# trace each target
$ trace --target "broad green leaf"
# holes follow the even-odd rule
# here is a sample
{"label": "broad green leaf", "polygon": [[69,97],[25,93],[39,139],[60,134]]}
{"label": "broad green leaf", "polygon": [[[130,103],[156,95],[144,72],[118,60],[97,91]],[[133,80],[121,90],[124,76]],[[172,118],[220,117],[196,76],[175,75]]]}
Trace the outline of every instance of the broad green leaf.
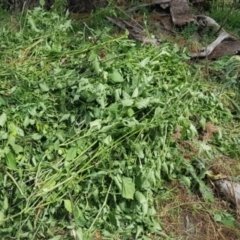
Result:
{"label": "broad green leaf", "polygon": [[132,108],[129,108],[127,111],[129,117],[132,117],[135,113]]}
{"label": "broad green leaf", "polygon": [[62,235],[57,235],[53,237],[47,240],[61,240],[62,239]]}
{"label": "broad green leaf", "polygon": [[221,222],[226,225],[233,228],[235,227],[235,221],[234,217],[229,214],[224,214],[222,218]]}
{"label": "broad green leaf", "polygon": [[211,191],[205,184],[200,182],[199,185],[200,183],[199,189],[201,193],[203,198],[205,199],[203,200],[210,202],[214,202],[214,197]]}
{"label": "broad green leaf", "polygon": [[217,214],[219,213],[215,214],[214,215],[214,220],[217,222],[221,222],[222,219],[221,214]]}
{"label": "broad green leaf", "polygon": [[9,207],[8,198],[5,196],[4,195],[3,208],[5,210],[7,210]]}
{"label": "broad green leaf", "polygon": [[42,92],[48,92],[49,90],[49,89],[48,85],[44,82],[43,83],[39,83],[39,86]]}
{"label": "broad green leaf", "polygon": [[68,149],[66,156],[66,161],[68,161],[72,160],[76,157],[77,149],[76,147],[71,147],[73,148]]}
{"label": "broad green leaf", "polygon": [[198,132],[196,128],[193,124],[191,124],[189,130],[190,128],[191,136],[192,137],[194,137],[198,135]]}
{"label": "broad green leaf", "polygon": [[27,222],[27,226],[30,231],[33,231],[33,226],[31,221],[29,219]]}
{"label": "broad green leaf", "polygon": [[139,91],[138,87],[134,89],[132,96],[132,98],[134,98],[138,97],[139,93]]}
{"label": "broad green leaf", "polygon": [[72,27],[72,22],[70,18],[69,20],[65,21],[64,25],[65,29],[68,29]]}
{"label": "broad green leaf", "polygon": [[0,226],[4,224],[5,215],[3,211],[0,211]]}
{"label": "broad green leaf", "polygon": [[9,152],[5,154],[6,163],[9,168],[15,170],[17,169],[16,164],[16,159],[12,152]]}
{"label": "broad green leaf", "polygon": [[43,136],[37,133],[35,133],[31,135],[31,137],[32,139],[37,141],[41,139],[42,137]]}
{"label": "broad green leaf", "polygon": [[184,185],[189,188],[190,188],[191,184],[191,179],[190,178],[185,176],[181,176],[181,180]]}
{"label": "broad green leaf", "polygon": [[141,191],[136,191],[134,197],[135,195],[135,199],[138,200],[136,201],[142,204],[146,204],[147,202],[147,200],[143,193],[139,192]]}
{"label": "broad green leaf", "polygon": [[25,128],[30,124],[30,120],[28,116],[26,116],[23,123],[24,128]]}
{"label": "broad green leaf", "polygon": [[94,69],[97,74],[98,74],[102,71],[100,67],[100,64],[98,58],[99,57],[95,57],[94,61],[92,63]]}
{"label": "broad green leaf", "polygon": [[114,70],[112,74],[109,75],[112,81],[118,83],[119,82],[123,82],[124,80],[121,74],[116,70]]}
{"label": "broad green leaf", "polygon": [[24,137],[25,135],[25,134],[22,128],[18,127],[16,127],[16,131],[18,136]]}
{"label": "broad green leaf", "polygon": [[140,68],[141,67],[144,67],[149,63],[150,59],[150,57],[148,57],[146,58],[139,63]]}
{"label": "broad green leaf", "polygon": [[14,145],[11,145],[15,153],[18,154],[22,152],[23,152],[23,147],[17,144],[12,144]]}
{"label": "broad green leaf", "polygon": [[64,200],[64,206],[66,210],[70,213],[72,213],[72,206],[71,201],[67,199],[68,200]]}
{"label": "broad green leaf", "polygon": [[162,166],[162,170],[167,174],[169,173],[169,171],[167,163],[164,161],[161,166]]}
{"label": "broad green leaf", "polygon": [[10,135],[8,139],[8,144],[12,146],[16,143],[15,142],[16,138],[12,135]]}
{"label": "broad green leaf", "polygon": [[28,16],[28,21],[33,31],[34,30],[36,32],[40,32],[40,31],[36,26],[34,19],[30,16]]}
{"label": "broad green leaf", "polygon": [[84,240],[83,235],[82,227],[81,229],[80,227],[76,230],[76,234],[78,238],[78,240]]}
{"label": "broad green leaf", "polygon": [[90,123],[90,128],[95,128],[99,130],[100,128],[101,130],[101,119],[97,119],[91,122]]}
{"label": "broad green leaf", "polygon": [[4,100],[5,99],[0,96],[0,106],[3,105],[1,106],[6,105],[6,101]]}
{"label": "broad green leaf", "polygon": [[139,239],[140,233],[141,235],[143,231],[143,227],[139,225],[137,225],[136,232],[135,239]]}
{"label": "broad green leaf", "polygon": [[56,186],[56,182],[57,181],[53,180],[49,182],[45,182],[47,183],[43,186],[42,190],[45,192],[53,191],[51,190]]}
{"label": "broad green leaf", "polygon": [[121,177],[117,174],[118,175],[111,176],[115,183],[118,187],[121,192],[122,190],[122,181]]}
{"label": "broad green leaf", "polygon": [[134,102],[134,100],[132,99],[126,99],[121,101],[123,106],[132,106]]}
{"label": "broad green leaf", "polygon": [[65,121],[63,120],[68,120],[70,116],[70,114],[64,114],[60,120],[60,122]]}
{"label": "broad green leaf", "polygon": [[148,206],[148,202],[144,203],[142,205],[142,212],[144,216],[147,215],[149,210]]}
{"label": "broad green leaf", "polygon": [[160,225],[158,221],[153,220],[153,227],[155,231],[162,231],[162,227]]}
{"label": "broad green leaf", "polygon": [[135,191],[135,185],[132,179],[133,178],[123,177],[122,178],[122,193],[121,191],[122,197],[123,197],[127,199],[133,199],[133,198]]}
{"label": "broad green leaf", "polygon": [[0,140],[4,140],[8,139],[8,133],[4,131],[0,131]]}
{"label": "broad green leaf", "polygon": [[141,100],[136,102],[136,105],[138,109],[142,109],[147,107],[148,106],[150,102],[150,98],[144,98],[146,99],[141,99]]}
{"label": "broad green leaf", "polygon": [[206,120],[203,116],[200,121],[200,124],[203,130],[205,130],[206,126]]}
{"label": "broad green leaf", "polygon": [[[116,101],[120,100],[122,92],[122,89],[116,89],[114,93],[115,95],[115,101],[118,102]],[[114,103],[113,102],[113,104],[114,104]]]}
{"label": "broad green leaf", "polygon": [[45,0],[39,0],[39,3],[42,8],[45,4]]}
{"label": "broad green leaf", "polygon": [[5,112],[3,112],[0,116],[0,125],[2,128],[5,124],[7,120],[7,116]]}
{"label": "broad green leaf", "polygon": [[75,206],[73,210],[73,214],[76,222],[77,225],[78,223],[78,226],[83,226],[81,227],[85,226],[86,222],[87,224],[87,221],[84,216],[82,211],[76,206]]}
{"label": "broad green leaf", "polygon": [[108,135],[104,140],[103,138],[103,143],[107,144],[105,145],[110,145],[112,142],[113,141],[111,135]]}

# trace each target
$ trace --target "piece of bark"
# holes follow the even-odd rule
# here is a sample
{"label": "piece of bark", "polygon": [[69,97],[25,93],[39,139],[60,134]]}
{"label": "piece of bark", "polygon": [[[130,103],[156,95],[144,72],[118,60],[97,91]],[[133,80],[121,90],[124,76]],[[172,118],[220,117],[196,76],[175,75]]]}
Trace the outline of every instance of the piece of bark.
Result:
{"label": "piece of bark", "polygon": [[208,59],[213,60],[217,59],[224,56],[231,55],[229,56],[236,55],[237,55],[240,50],[240,41],[234,40],[224,40],[217,46],[216,47],[213,51],[208,57]]}
{"label": "piece of bark", "polygon": [[229,201],[236,206],[237,213],[239,214],[240,212],[240,183],[231,181],[232,180],[225,179],[222,179],[214,181],[215,185],[220,193],[223,194],[224,198]]}
{"label": "piece of bark", "polygon": [[192,14],[188,5],[187,0],[172,0],[171,3],[170,9],[172,20],[174,24],[174,25],[179,26],[183,26],[191,22],[195,22],[195,18],[193,14]]}

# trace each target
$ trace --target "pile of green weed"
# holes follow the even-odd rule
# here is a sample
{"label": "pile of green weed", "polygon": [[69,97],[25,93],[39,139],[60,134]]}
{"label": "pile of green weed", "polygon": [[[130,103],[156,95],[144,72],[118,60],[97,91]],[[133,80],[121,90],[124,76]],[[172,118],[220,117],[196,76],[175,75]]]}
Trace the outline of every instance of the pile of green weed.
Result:
{"label": "pile of green weed", "polygon": [[[96,231],[100,229],[103,236],[113,239],[120,235],[122,239],[137,238],[147,239],[147,233],[164,234],[160,225],[155,219],[154,197],[166,191],[164,185],[168,180],[179,178],[188,186],[198,183],[203,193],[205,186],[196,175],[191,165],[185,161],[178,150],[176,142],[173,138],[176,129],[181,129],[181,140],[189,140],[198,136],[198,129],[203,129],[207,120],[215,123],[231,120],[231,114],[223,106],[218,97],[203,81],[199,81],[199,75],[192,75],[185,61],[187,57],[177,46],[163,45],[159,47],[141,46],[123,36],[116,38],[109,36],[107,28],[104,32],[91,29],[91,39],[87,41],[85,30],[72,25],[70,20],[50,12],[44,12],[39,8],[29,12],[20,22],[20,30],[10,31],[7,27],[1,26],[1,49],[0,74],[1,78],[0,97],[1,110],[0,115],[0,189],[1,193],[0,202],[0,234],[2,239],[70,239],[70,235],[75,235],[80,239],[87,239]],[[200,152],[209,151],[209,147],[203,144]]]}

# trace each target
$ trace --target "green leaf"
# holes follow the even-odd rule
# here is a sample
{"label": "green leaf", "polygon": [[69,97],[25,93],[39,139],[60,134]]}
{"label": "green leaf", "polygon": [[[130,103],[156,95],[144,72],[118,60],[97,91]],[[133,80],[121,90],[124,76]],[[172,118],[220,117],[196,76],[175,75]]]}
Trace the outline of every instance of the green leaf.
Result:
{"label": "green leaf", "polygon": [[0,116],[0,125],[2,128],[5,124],[7,120],[7,116],[6,113],[3,112]]}
{"label": "green leaf", "polygon": [[190,188],[191,184],[191,179],[190,178],[185,176],[181,176],[181,182],[188,188]]}
{"label": "green leaf", "polygon": [[122,191],[121,193],[123,198],[129,199],[133,199],[133,198],[135,191],[135,185],[132,179],[133,178],[123,177],[122,178]]}
{"label": "green leaf", "polygon": [[100,65],[97,55],[92,63],[94,69],[97,74],[99,74],[101,71]]}
{"label": "green leaf", "polygon": [[235,221],[234,217],[228,214],[227,214],[222,217],[222,221],[220,221],[224,224],[233,228],[235,227]]}
{"label": "green leaf", "polygon": [[200,124],[203,130],[205,130],[206,126],[206,120],[203,116],[200,121]]}
{"label": "green leaf", "polygon": [[203,200],[210,202],[214,202],[214,197],[210,189],[200,180],[199,181],[199,189],[201,193],[203,198],[205,199]]}
{"label": "green leaf", "polygon": [[135,194],[135,198],[138,202],[142,204],[146,204],[147,202],[147,200],[143,193],[139,192],[141,191],[136,191]]}
{"label": "green leaf", "polygon": [[221,222],[222,218],[220,213],[219,215],[218,213],[214,215],[214,220],[217,222]]}
{"label": "green leaf", "polygon": [[42,92],[48,92],[49,90],[49,88],[45,82],[41,83],[39,83],[39,86]]}
{"label": "green leaf", "polygon": [[67,199],[68,200],[64,200],[64,206],[66,210],[70,213],[72,213],[72,206],[71,201]]}
{"label": "green leaf", "polygon": [[61,240],[62,239],[62,235],[57,235],[53,237],[47,240]]}
{"label": "green leaf", "polygon": [[10,135],[8,139],[8,144],[12,146],[16,143],[15,142],[16,138],[12,135]]}
{"label": "green leaf", "polygon": [[37,133],[33,133],[35,134],[32,134],[31,138],[34,140],[38,141],[38,139],[39,141],[42,137],[43,136]]}
{"label": "green leaf", "polygon": [[3,208],[5,210],[7,210],[9,207],[8,198],[5,196],[4,195]]}
{"label": "green leaf", "polygon": [[36,26],[34,19],[30,16],[28,16],[28,21],[33,31],[34,30],[36,32],[40,32],[40,31]]}
{"label": "green leaf", "polygon": [[122,180],[120,176],[119,175],[118,173],[117,175],[111,176],[115,183],[118,187],[121,192],[122,190]]}
{"label": "green leaf", "polygon": [[70,116],[70,114],[64,114],[60,120],[60,122],[65,121],[63,120],[68,120]]}
{"label": "green leaf", "polygon": [[84,238],[83,237],[83,233],[82,228],[79,227],[76,231],[76,234],[79,240],[83,240]]}
{"label": "green leaf", "polygon": [[149,63],[150,59],[150,57],[148,57],[146,58],[139,63],[139,67],[144,67]]}
{"label": "green leaf", "polygon": [[132,96],[132,98],[135,98],[139,96],[139,91],[138,87],[134,89]]}
{"label": "green leaf", "polygon": [[6,105],[6,101],[4,100],[5,99],[0,96],[0,106],[3,105],[1,106]]}
{"label": "green leaf", "polygon": [[39,3],[42,8],[45,4],[45,0],[40,0]]}
{"label": "green leaf", "polygon": [[4,140],[8,139],[8,133],[4,131],[0,131],[0,140]]}
{"label": "green leaf", "polygon": [[134,102],[134,100],[132,99],[126,99],[121,101],[123,106],[132,106]]}
{"label": "green leaf", "polygon": [[142,99],[136,103],[137,108],[140,109],[146,108],[149,104],[150,102],[150,98],[144,98],[146,99]]}
{"label": "green leaf", "polygon": [[24,131],[22,131],[24,130],[19,127],[16,127],[16,131],[18,136],[24,137],[25,135]]}
{"label": "green leaf", "polygon": [[16,164],[16,159],[12,152],[9,152],[5,154],[5,158],[7,166],[11,169],[15,170],[17,169]]}
{"label": "green leaf", "polygon": [[0,226],[4,224],[5,215],[3,211],[0,211]]}
{"label": "green leaf", "polygon": [[77,225],[80,226],[84,227],[86,225],[87,221],[84,216],[82,211],[77,207],[79,206],[75,206],[73,210],[73,214]]}
{"label": "green leaf", "polygon": [[129,117],[132,117],[135,113],[132,108],[129,108],[127,111]]}
{"label": "green leaf", "polygon": [[76,157],[77,149],[76,147],[71,147],[73,148],[68,149],[66,156],[66,161],[68,161],[72,160]]}
{"label": "green leaf", "polygon": [[190,129],[191,137],[194,137],[198,135],[198,132],[196,128],[193,124],[190,124],[190,128],[188,129]]}
{"label": "green leaf", "polygon": [[12,147],[15,153],[18,154],[22,152],[23,152],[23,147],[17,144],[13,144]]}
{"label": "green leaf", "polygon": [[113,73],[109,75],[112,81],[116,83],[121,82],[125,81],[124,80],[121,74],[116,70],[115,69]]}

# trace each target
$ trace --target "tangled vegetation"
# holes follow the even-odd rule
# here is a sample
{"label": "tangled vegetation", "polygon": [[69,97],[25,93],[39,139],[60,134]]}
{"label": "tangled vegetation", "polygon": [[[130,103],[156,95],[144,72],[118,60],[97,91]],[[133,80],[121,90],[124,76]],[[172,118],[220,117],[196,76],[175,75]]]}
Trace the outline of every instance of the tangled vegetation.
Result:
{"label": "tangled vegetation", "polygon": [[[169,195],[168,183],[175,179],[182,183],[190,191],[197,191],[206,202],[214,201],[214,196],[203,180],[206,172],[204,165],[214,160],[215,156],[223,152],[227,155],[239,158],[239,132],[218,131],[210,142],[201,141],[199,137],[208,122],[218,125],[238,124],[239,115],[237,86],[239,67],[239,58],[234,58],[216,62],[208,68],[213,71],[221,70],[228,73],[225,88],[207,81],[202,73],[202,65],[188,65],[189,58],[186,50],[166,42],[157,47],[147,46],[128,39],[127,33],[113,37],[111,27],[91,29],[86,23],[80,27],[65,16],[35,8],[19,18],[4,17],[9,20],[1,24],[0,89],[0,169],[0,226],[1,239],[90,239],[98,233],[105,239],[136,239],[168,238],[160,221],[155,218],[156,210],[155,198],[165,198]],[[188,152],[190,162],[180,149],[180,141],[194,141],[196,152]],[[216,74],[215,78],[222,78]],[[230,66],[227,61],[233,62]]]}

